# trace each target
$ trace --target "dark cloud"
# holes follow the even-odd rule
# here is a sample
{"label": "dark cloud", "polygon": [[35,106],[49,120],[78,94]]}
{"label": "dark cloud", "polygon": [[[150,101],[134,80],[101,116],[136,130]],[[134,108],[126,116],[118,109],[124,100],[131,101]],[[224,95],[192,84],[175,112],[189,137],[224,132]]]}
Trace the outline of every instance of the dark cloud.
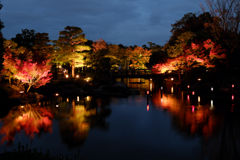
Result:
{"label": "dark cloud", "polygon": [[59,0],[2,0],[3,7],[1,11],[1,19],[5,26],[5,27],[2,31],[5,38],[9,39],[15,36],[17,33],[21,33],[21,29],[33,29],[37,32],[44,32],[49,33],[50,40],[57,39],[59,35],[59,31],[63,30],[67,25],[81,27],[86,36],[86,38],[92,40],[103,39],[107,42],[115,44],[132,45],[142,45],[151,42],[162,45],[169,39],[171,26],[177,20],[181,19],[183,15],[189,12],[194,12],[201,11],[199,4],[202,3],[204,4],[204,0],[141,0]]}

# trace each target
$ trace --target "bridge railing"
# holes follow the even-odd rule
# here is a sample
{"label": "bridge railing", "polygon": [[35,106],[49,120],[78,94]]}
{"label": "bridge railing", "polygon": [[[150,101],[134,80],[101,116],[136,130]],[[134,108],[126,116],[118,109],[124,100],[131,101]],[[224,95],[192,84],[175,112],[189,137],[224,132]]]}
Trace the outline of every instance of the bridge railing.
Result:
{"label": "bridge railing", "polygon": [[115,69],[111,70],[112,75],[113,74],[128,75],[144,75],[153,74],[152,70],[150,69],[118,69],[114,70]]}

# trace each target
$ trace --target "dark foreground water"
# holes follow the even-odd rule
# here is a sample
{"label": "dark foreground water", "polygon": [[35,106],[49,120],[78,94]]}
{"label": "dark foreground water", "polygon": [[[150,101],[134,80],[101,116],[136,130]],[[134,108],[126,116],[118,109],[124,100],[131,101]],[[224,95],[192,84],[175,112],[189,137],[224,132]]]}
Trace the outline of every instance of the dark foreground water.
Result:
{"label": "dark foreground water", "polygon": [[[91,160],[170,160],[225,159],[239,159],[240,147],[240,116],[238,110],[239,105],[234,94],[228,94],[217,99],[190,92],[184,92],[177,88],[172,86],[165,86],[162,90],[150,80],[138,79],[123,80],[131,87],[137,88],[142,91],[142,95],[135,95],[127,97],[121,97],[97,98],[88,96],[84,97],[79,96],[73,97],[54,97],[47,101],[36,104],[26,104],[22,106],[17,106],[5,117],[0,119],[0,136],[1,142],[0,149],[1,153],[5,147],[9,151],[17,148],[19,141],[22,145],[31,144],[32,139],[32,148],[36,147],[44,152],[50,150],[51,155],[68,155],[72,158],[80,149],[80,157]],[[146,82],[142,84],[131,84],[138,81]],[[147,91],[151,92],[147,97]]]}

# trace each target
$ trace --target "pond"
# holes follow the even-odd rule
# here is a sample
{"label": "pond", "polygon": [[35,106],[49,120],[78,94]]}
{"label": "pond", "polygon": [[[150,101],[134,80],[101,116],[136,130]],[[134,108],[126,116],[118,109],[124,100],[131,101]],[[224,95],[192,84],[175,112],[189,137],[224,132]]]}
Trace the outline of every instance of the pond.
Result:
{"label": "pond", "polygon": [[5,149],[10,150],[17,149],[18,143],[31,145],[31,148],[37,148],[45,153],[48,149],[51,155],[67,155],[73,158],[80,150],[80,157],[89,160],[103,159],[104,160],[123,160],[134,159],[141,160],[176,159],[180,160],[215,159],[239,159],[240,144],[239,101],[232,93],[224,95],[219,98],[215,98],[194,92],[190,90],[183,91],[177,87],[169,85],[161,87],[157,83],[150,79],[123,79],[123,81],[133,88],[137,88],[142,91],[140,95],[132,95],[128,97],[108,97],[102,98],[87,96],[63,97],[60,95],[53,97],[49,97],[49,100],[35,104],[26,104],[16,107],[10,111],[8,115],[0,119],[0,153]]}

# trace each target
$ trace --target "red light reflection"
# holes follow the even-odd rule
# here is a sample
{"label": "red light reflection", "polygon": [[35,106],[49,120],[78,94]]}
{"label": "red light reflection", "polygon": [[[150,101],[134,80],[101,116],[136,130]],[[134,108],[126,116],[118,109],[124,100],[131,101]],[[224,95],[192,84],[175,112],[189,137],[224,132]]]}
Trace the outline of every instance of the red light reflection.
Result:
{"label": "red light reflection", "polygon": [[177,127],[183,131],[189,133],[193,134],[197,134],[200,132],[202,132],[205,138],[209,138],[212,134],[212,133],[220,128],[224,120],[224,115],[217,115],[213,114],[214,110],[210,110],[210,104],[203,105],[199,106],[189,105],[190,97],[191,96],[187,95],[187,101],[182,101],[182,100],[175,97],[175,95],[171,96],[164,94],[162,96],[162,101],[159,94],[158,92],[152,96],[152,100],[154,104],[157,108],[160,108],[168,111],[170,115],[174,117],[174,121],[179,122],[176,124],[181,124],[176,126]]}
{"label": "red light reflection", "polygon": [[195,107],[194,106],[190,106],[192,107],[192,112],[194,112]]}

